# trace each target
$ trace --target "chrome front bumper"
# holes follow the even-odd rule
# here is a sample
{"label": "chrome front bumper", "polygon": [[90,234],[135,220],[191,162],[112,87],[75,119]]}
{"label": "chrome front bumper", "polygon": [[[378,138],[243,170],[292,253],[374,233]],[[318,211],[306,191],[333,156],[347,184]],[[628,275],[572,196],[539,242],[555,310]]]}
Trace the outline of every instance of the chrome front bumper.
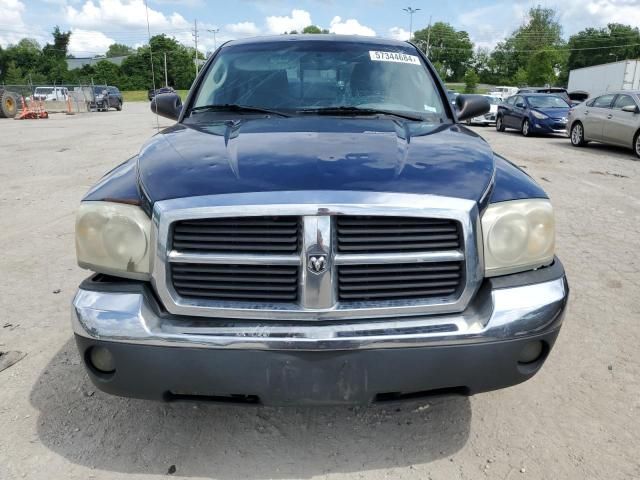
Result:
{"label": "chrome front bumper", "polygon": [[122,291],[115,289],[81,288],[74,298],[72,312],[73,329],[76,335],[90,340],[152,346],[200,348],[204,349],[306,351],[326,351],[460,345],[513,340],[557,330],[561,323],[569,292],[563,272],[561,277],[535,283],[506,287],[486,281],[465,311],[455,314],[401,317],[370,320],[344,320],[340,322],[283,322],[264,320],[182,317],[166,313],[161,309],[148,285],[142,282]]}

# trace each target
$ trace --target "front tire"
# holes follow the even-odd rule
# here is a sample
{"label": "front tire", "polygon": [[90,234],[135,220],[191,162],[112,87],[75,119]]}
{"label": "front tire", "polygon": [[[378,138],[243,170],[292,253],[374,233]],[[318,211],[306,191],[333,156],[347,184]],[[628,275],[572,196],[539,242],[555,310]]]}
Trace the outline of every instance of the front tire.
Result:
{"label": "front tire", "polygon": [[634,149],[636,156],[638,156],[640,159],[640,129],[636,134],[634,141]]}
{"label": "front tire", "polygon": [[531,135],[530,127],[530,123],[528,119],[525,119],[522,125],[521,132],[523,136],[528,137]]}
{"label": "front tire", "polygon": [[570,136],[571,142],[574,147],[584,147],[587,143],[584,138],[584,127],[580,122],[576,122],[571,128]]}
{"label": "front tire", "polygon": [[122,109],[122,103],[120,102],[119,101],[116,107],[116,110],[119,111],[123,110]]}
{"label": "front tire", "polygon": [[503,125],[503,120],[501,116],[498,116],[496,120],[496,126],[495,124],[496,131],[500,132],[504,132],[505,130],[504,123]]}
{"label": "front tire", "polygon": [[18,109],[18,103],[16,98],[10,91],[4,90],[0,97],[0,117],[9,118],[14,118],[17,113]]}

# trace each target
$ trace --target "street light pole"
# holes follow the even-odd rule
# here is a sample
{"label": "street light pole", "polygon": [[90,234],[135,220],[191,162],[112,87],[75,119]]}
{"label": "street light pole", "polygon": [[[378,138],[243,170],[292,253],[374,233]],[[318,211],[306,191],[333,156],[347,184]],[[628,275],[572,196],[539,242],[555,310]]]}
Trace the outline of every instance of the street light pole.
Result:
{"label": "street light pole", "polygon": [[166,52],[164,52],[164,64],[165,82],[165,86],[168,87],[168,82],[167,63],[167,59]]}
{"label": "street light pole", "polygon": [[213,34],[214,40],[214,52],[217,48],[216,35],[220,30],[219,28],[214,28],[216,29],[208,29],[207,31]]}
{"label": "street light pole", "polygon": [[403,8],[403,11],[407,12],[409,14],[410,18],[410,27],[409,31],[410,35],[409,41],[411,39],[413,30],[412,27],[413,19],[413,15],[417,12],[421,10],[420,8],[413,8],[409,6],[410,7]]}

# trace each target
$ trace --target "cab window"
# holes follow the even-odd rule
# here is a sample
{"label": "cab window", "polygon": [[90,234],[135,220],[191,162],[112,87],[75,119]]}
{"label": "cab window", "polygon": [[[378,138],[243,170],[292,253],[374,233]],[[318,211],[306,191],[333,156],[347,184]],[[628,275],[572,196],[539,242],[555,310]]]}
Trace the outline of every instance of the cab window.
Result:
{"label": "cab window", "polygon": [[593,107],[598,108],[610,108],[612,102],[615,95],[610,94],[608,95],[604,95],[597,98],[596,99],[593,104]]}
{"label": "cab window", "polygon": [[636,104],[632,97],[628,95],[618,95],[618,96],[615,101],[613,107],[615,109],[621,110],[623,108],[627,106],[636,106]]}

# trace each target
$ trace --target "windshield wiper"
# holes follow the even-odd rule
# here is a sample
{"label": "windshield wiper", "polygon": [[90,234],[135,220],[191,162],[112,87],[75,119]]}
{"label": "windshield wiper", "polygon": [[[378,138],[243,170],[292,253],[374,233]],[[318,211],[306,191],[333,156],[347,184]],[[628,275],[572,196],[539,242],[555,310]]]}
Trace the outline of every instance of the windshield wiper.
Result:
{"label": "windshield wiper", "polygon": [[424,121],[423,117],[417,114],[413,114],[402,112],[380,109],[358,107],[356,106],[341,106],[337,107],[332,107],[314,108],[297,110],[298,113],[309,113],[323,115],[385,115],[394,116],[414,121]]}
{"label": "windshield wiper", "polygon": [[285,117],[289,117],[290,115],[279,111],[253,106],[234,104],[223,104],[215,105],[210,105],[198,106],[191,109],[191,112],[200,112],[204,111],[215,112],[228,112],[251,113],[262,113],[275,115]]}

